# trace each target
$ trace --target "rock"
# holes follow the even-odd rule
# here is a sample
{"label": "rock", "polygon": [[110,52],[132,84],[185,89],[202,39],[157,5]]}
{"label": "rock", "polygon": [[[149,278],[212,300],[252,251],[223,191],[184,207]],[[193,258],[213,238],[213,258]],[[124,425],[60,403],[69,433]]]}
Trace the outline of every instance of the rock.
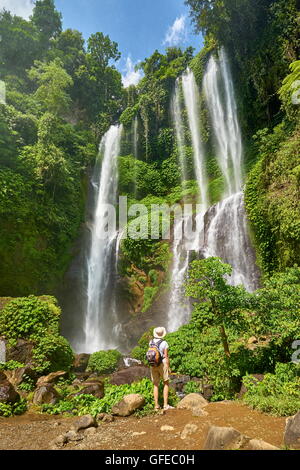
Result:
{"label": "rock", "polygon": [[109,423],[113,422],[114,420],[115,422],[115,418],[111,415],[108,414],[104,416],[102,420],[102,422]]}
{"label": "rock", "polygon": [[126,417],[132,414],[137,410],[143,407],[145,403],[145,401],[144,397],[138,394],[129,394],[124,397],[121,401],[112,408],[112,414],[114,415]]}
{"label": "rock", "polygon": [[126,368],[127,366],[127,368],[139,365],[142,365],[142,362],[139,360],[133,358],[125,357],[127,358],[123,358],[123,362]]}
{"label": "rock", "polygon": [[37,386],[39,387],[46,384],[52,384],[56,382],[59,378],[65,376],[67,372],[63,371],[57,371],[59,372],[55,372],[48,374],[50,375],[40,377],[37,382]]}
{"label": "rock", "polygon": [[180,409],[186,409],[191,410],[193,411],[196,407],[196,409],[203,408],[208,405],[208,401],[204,399],[202,395],[195,393],[191,393],[185,397],[178,403],[177,408]]}
{"label": "rock", "polygon": [[186,384],[190,382],[190,376],[184,375],[174,375],[176,376],[171,376],[170,383],[177,393],[178,392],[183,392],[183,389]]}
{"label": "rock", "polygon": [[23,364],[32,364],[33,362],[33,355],[32,353],[34,345],[30,342],[26,340],[19,339],[16,345],[9,348],[7,348],[6,355],[6,361],[16,361]]}
{"label": "rock", "polygon": [[150,378],[150,369],[149,367],[141,366],[133,366],[135,367],[130,367],[114,373],[111,377],[110,382],[112,385],[116,385],[131,384],[136,381],[138,381],[146,377],[146,378]]}
{"label": "rock", "polygon": [[61,448],[68,442],[68,440],[65,434],[61,434],[63,435],[60,435],[52,441],[52,447],[56,447]]}
{"label": "rock", "polygon": [[132,437],[138,437],[139,436],[144,435],[147,433],[144,431],[142,432],[132,432]]}
{"label": "rock", "polygon": [[280,450],[279,448],[268,443],[262,440],[256,439],[252,439],[248,442],[247,446],[247,450]]}
{"label": "rock", "polygon": [[54,388],[52,384],[46,384],[39,387],[35,390],[33,399],[33,403],[38,405],[43,404],[54,404],[58,401],[59,397],[59,395],[55,389]]}
{"label": "rock", "polygon": [[7,377],[4,371],[0,370],[0,383],[7,381]]}
{"label": "rock", "polygon": [[297,414],[291,417],[286,419],[286,425],[284,435],[284,444],[288,447],[292,449],[300,449],[300,410]]}
{"label": "rock", "polygon": [[198,426],[194,424],[190,423],[189,422],[184,428],[181,434],[181,439],[185,440],[188,436],[193,434],[198,430]]}
{"label": "rock", "polygon": [[258,343],[258,339],[254,336],[250,337],[248,341],[248,345],[256,344]]}
{"label": "rock", "polygon": [[221,427],[211,426],[208,433],[204,446],[204,450],[217,450],[236,449],[240,449],[244,445],[245,441],[244,436],[238,431],[231,427]]}
{"label": "rock", "polygon": [[14,403],[20,400],[20,396],[16,391],[13,386],[7,379],[5,375],[5,374],[0,373],[1,374],[0,379],[0,403]]}
{"label": "rock", "polygon": [[87,415],[82,416],[77,420],[76,420],[73,426],[75,431],[77,432],[82,429],[86,429],[91,427],[95,427],[97,426],[96,419],[92,416],[89,414]]}
{"label": "rock", "polygon": [[5,372],[6,375],[11,384],[16,387],[20,385],[26,376],[27,376],[36,381],[37,377],[37,373],[33,370],[31,366],[27,365],[26,366],[21,368],[15,369],[11,371],[10,370],[6,371]]}
{"label": "rock", "polygon": [[100,421],[108,423],[113,422],[115,420],[114,416],[111,415],[106,413],[99,413],[97,417],[97,421]]}
{"label": "rock", "polygon": [[82,353],[84,354],[79,354],[75,355],[74,363],[73,364],[73,368],[74,372],[79,373],[83,373],[85,372],[89,362],[90,354],[86,354]]}
{"label": "rock", "polygon": [[104,397],[104,386],[103,382],[95,382],[89,383],[85,382],[80,385],[84,387],[79,391],[71,396],[77,396],[85,394],[95,396],[96,398],[100,398],[100,399]]}
{"label": "rock", "polygon": [[[253,377],[254,378],[253,381],[254,384],[259,382],[263,381],[264,377],[264,375],[262,374],[251,374]],[[242,384],[238,397],[240,399],[244,396],[247,391],[247,389],[244,384]]]}
{"label": "rock", "polygon": [[208,413],[205,411],[200,407],[196,407],[192,409],[192,416],[197,417],[201,417],[208,416]]}
{"label": "rock", "polygon": [[169,432],[174,431],[175,428],[172,426],[166,425],[162,425],[164,426],[161,426],[160,430],[163,432]]}
{"label": "rock", "polygon": [[65,435],[67,442],[74,442],[79,441],[84,439],[84,435],[80,434],[79,434],[74,430],[69,430]]}
{"label": "rock", "polygon": [[88,436],[91,435],[93,435],[97,433],[97,431],[95,427],[91,427],[86,429],[85,428],[84,434]]}

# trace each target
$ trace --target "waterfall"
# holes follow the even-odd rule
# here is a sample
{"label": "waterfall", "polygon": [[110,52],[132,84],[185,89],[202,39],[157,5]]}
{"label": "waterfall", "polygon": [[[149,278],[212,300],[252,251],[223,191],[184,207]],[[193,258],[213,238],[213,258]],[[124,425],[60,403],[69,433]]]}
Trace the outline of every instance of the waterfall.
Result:
{"label": "waterfall", "polygon": [[81,352],[91,353],[98,350],[116,347],[116,339],[113,334],[116,323],[110,286],[115,269],[115,262],[114,258],[118,236],[116,226],[105,239],[99,235],[105,230],[108,214],[106,204],[111,204],[115,207],[117,196],[118,182],[117,159],[119,153],[122,130],[122,126],[112,126],[102,139],[99,152],[102,159],[102,165],[96,164],[92,182],[94,197],[94,210],[91,230],[90,249],[87,261],[87,304],[84,329],[85,335],[85,343]]}
{"label": "waterfall", "polygon": [[[226,54],[222,47],[217,60],[212,54],[209,61],[203,80],[203,91],[209,112],[215,145],[216,157],[224,178],[226,186],[222,201],[209,209],[208,187],[205,166],[205,150],[201,140],[200,102],[198,89],[193,72],[189,68],[181,79],[193,150],[195,171],[201,196],[202,210],[197,217],[197,235],[194,242],[189,249],[194,250],[206,257],[216,256],[233,266],[233,273],[229,280],[232,285],[243,284],[248,291],[252,291],[258,287],[259,274],[255,262],[255,253],[252,247],[249,235],[242,191],[242,160],[243,154],[241,130],[239,125],[236,101],[231,74]],[[190,316],[190,304],[184,299],[183,284],[188,269],[189,255],[182,240],[174,235],[173,248],[173,263],[171,275],[171,284],[168,315],[168,327],[170,331],[174,331],[187,322]],[[176,82],[171,108],[176,134],[182,178],[186,176],[186,166],[184,148],[184,130],[182,116],[182,108],[180,98],[180,78]],[[176,222],[174,232],[181,229],[180,222]]]}
{"label": "waterfall", "polygon": [[200,127],[199,110],[200,101],[198,88],[196,82],[193,72],[189,68],[182,78],[182,83],[185,103],[188,116],[188,121],[191,134],[194,158],[195,170],[200,192],[201,202],[203,209],[203,213],[208,207],[207,176],[206,177],[205,162],[205,155],[201,139]]}
{"label": "waterfall", "polygon": [[180,86],[181,84],[179,79],[177,79],[175,84],[175,88],[171,103],[171,110],[172,118],[174,123],[176,134],[176,139],[178,151],[178,156],[181,173],[181,177],[182,181],[187,181],[187,164],[185,158],[185,145],[184,130],[182,116],[182,110],[180,92]]}
{"label": "waterfall", "polygon": [[210,113],[213,131],[216,143],[216,147],[218,161],[226,183],[226,195],[230,195],[240,191],[242,184],[241,174],[242,154],[242,141],[240,128],[237,115],[237,109],[232,80],[226,55],[223,47],[220,52],[218,61],[211,55],[203,81],[203,88]]}
{"label": "waterfall", "polygon": [[255,253],[252,247],[248,232],[246,214],[244,208],[243,192],[239,192],[232,195],[222,201],[216,205],[209,209],[205,217],[205,257],[215,256],[219,257],[225,262],[229,264],[233,267],[233,273],[229,280],[230,284],[235,285],[243,284],[248,291],[250,292],[258,288],[258,270],[255,264]]}
{"label": "waterfall", "polygon": [[205,244],[204,248],[205,256],[217,256],[233,266],[233,273],[229,281],[233,285],[243,284],[247,290],[252,291],[258,287],[258,272],[255,262],[255,256],[249,237],[242,190],[242,159],[243,153],[241,132],[238,119],[237,108],[232,79],[226,54],[223,48],[219,52],[218,61],[214,56],[210,58],[203,81],[203,89],[210,114],[212,127],[216,145],[216,152],[219,165],[226,183],[226,189],[221,202],[209,210],[205,217]]}
{"label": "waterfall", "polygon": [[175,225],[174,229],[173,254],[173,265],[171,275],[171,285],[169,301],[168,317],[168,332],[174,332],[182,325],[188,322],[190,317],[190,313],[191,313],[189,300],[185,297],[184,286],[185,276],[188,268],[189,260],[189,252],[185,247],[184,241],[180,235],[182,234],[182,228],[183,222],[182,220],[178,220]]}

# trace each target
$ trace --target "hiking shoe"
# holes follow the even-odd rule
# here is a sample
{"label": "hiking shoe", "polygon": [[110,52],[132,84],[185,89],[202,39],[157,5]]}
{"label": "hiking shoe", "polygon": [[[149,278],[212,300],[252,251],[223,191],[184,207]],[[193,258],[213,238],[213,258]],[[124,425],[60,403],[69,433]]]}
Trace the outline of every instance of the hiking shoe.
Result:
{"label": "hiking shoe", "polygon": [[166,410],[174,409],[175,408],[169,405],[166,406],[165,405],[163,409]]}

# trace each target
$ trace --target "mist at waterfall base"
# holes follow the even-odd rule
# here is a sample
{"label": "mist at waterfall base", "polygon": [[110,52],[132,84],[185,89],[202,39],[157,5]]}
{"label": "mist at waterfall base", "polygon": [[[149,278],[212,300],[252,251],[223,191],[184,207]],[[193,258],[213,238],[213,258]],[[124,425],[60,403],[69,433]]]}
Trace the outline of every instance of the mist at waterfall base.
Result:
{"label": "mist at waterfall base", "polygon": [[[224,182],[224,192],[220,202],[214,206],[210,205],[206,167],[207,149],[203,142],[201,131],[200,94],[193,72],[189,69],[176,81],[174,93],[171,103],[171,111],[178,150],[178,163],[181,170],[182,185],[186,181],[188,172],[185,148],[190,144],[193,150],[194,174],[198,184],[201,207],[197,220],[197,233],[192,243],[173,235],[172,248],[173,259],[170,269],[169,280],[170,288],[159,312],[159,323],[167,327],[169,332],[175,331],[190,320],[192,308],[191,301],[184,296],[184,285],[192,252],[194,258],[218,257],[233,266],[233,274],[229,280],[232,285],[243,284],[247,290],[252,291],[258,287],[259,273],[255,263],[255,253],[251,245],[243,200],[242,183],[242,167],[243,161],[242,140],[231,74],[225,51],[221,48],[218,57],[211,56],[203,78],[202,91],[207,105],[213,136],[213,148]],[[126,324],[131,323],[130,334],[137,342],[141,332],[122,304],[121,296],[118,290],[118,262],[121,234],[116,229],[106,241],[99,240],[97,233],[103,221],[102,204],[108,203],[115,204],[118,196],[118,159],[122,134],[122,126],[112,126],[102,139],[100,146],[100,158],[97,162],[91,180],[86,229],[81,241],[83,248],[71,268],[71,281],[68,305],[63,306],[65,321],[64,333],[70,341],[75,351],[79,353],[90,353],[100,350],[117,348],[122,352],[129,352]],[[138,118],[134,119],[132,133],[132,154],[138,159]],[[182,222],[178,221],[174,227],[174,233],[182,231]],[[158,300],[153,309],[159,310]],[[186,128],[190,132],[187,139]],[[134,321],[143,322],[142,318]]]}

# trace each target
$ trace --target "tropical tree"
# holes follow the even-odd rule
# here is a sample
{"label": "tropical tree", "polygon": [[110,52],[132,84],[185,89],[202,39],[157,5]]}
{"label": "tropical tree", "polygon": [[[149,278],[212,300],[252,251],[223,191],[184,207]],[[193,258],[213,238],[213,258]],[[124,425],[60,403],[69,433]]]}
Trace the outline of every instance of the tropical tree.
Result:
{"label": "tropical tree", "polygon": [[244,322],[243,307],[246,308],[249,296],[244,287],[240,286],[235,287],[228,284],[228,278],[232,273],[232,267],[222,262],[219,258],[212,257],[207,259],[193,261],[190,267],[188,279],[186,282],[186,295],[194,298],[193,311],[193,320],[200,330],[209,326],[218,326],[225,354],[229,358],[231,354],[226,330],[226,326],[236,327],[238,330],[242,329]]}
{"label": "tropical tree", "polygon": [[47,111],[55,115],[61,115],[66,113],[71,103],[71,99],[66,91],[73,83],[71,76],[66,72],[60,59],[56,59],[48,64],[40,61],[36,61],[34,67],[32,67],[28,74],[30,79],[36,82],[39,86],[35,93],[35,98],[40,104],[42,110]]}

